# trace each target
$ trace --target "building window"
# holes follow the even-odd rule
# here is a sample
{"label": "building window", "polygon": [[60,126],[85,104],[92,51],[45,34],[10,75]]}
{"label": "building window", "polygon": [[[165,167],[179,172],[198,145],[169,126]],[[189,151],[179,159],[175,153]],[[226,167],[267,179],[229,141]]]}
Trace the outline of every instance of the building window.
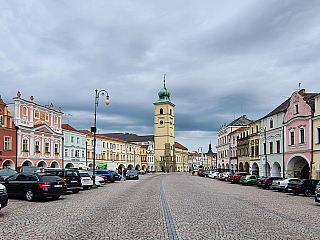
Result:
{"label": "building window", "polygon": [[80,150],[76,150],[75,153],[75,157],[80,157]]}
{"label": "building window", "polygon": [[270,154],[273,154],[273,142],[269,142],[270,150]]}
{"label": "building window", "polygon": [[105,142],[102,142],[103,148],[105,148]]}
{"label": "building window", "polygon": [[71,157],[74,157],[74,149],[71,149]]}
{"label": "building window", "polygon": [[298,114],[299,112],[299,108],[297,103],[295,106],[295,114]]}
{"label": "building window", "polygon": [[23,152],[28,152],[29,151],[28,148],[28,140],[27,139],[23,139]]}
{"label": "building window", "polygon": [[46,121],[49,121],[49,114],[47,112],[45,116]]}
{"label": "building window", "polygon": [[3,119],[3,115],[0,115],[0,125],[4,125]]}
{"label": "building window", "polygon": [[85,156],[85,152],[86,151],[82,150],[82,158],[86,157]]}
{"label": "building window", "polygon": [[67,157],[69,156],[69,149],[67,149],[63,150],[65,151],[64,156]]}
{"label": "building window", "polygon": [[36,153],[40,153],[40,142],[39,141],[35,141],[35,151]]}
{"label": "building window", "polygon": [[77,138],[77,144],[81,143],[80,142],[80,138],[78,136]]}
{"label": "building window", "polygon": [[11,137],[5,137],[5,145],[4,150],[11,150]]}
{"label": "building window", "polygon": [[278,140],[277,142],[276,140],[277,148],[277,152],[279,155],[280,151],[280,140]]}
{"label": "building window", "polygon": [[59,152],[59,144],[56,143],[55,146],[55,154],[58,154]]}
{"label": "building window", "polygon": [[253,135],[254,132],[254,128],[252,126],[251,131]]}
{"label": "building window", "polygon": [[163,110],[164,109],[160,108],[160,114],[163,114]]}
{"label": "building window", "polygon": [[305,137],[304,128],[300,128],[300,143],[305,143]]}
{"label": "building window", "polygon": [[94,146],[94,140],[91,140],[91,145]]}
{"label": "building window", "polygon": [[290,134],[290,145],[294,145],[294,131],[291,131]]}
{"label": "building window", "polygon": [[50,153],[49,148],[49,142],[46,142],[45,145],[45,153]]}
{"label": "building window", "polygon": [[256,132],[258,133],[259,132],[259,128],[257,124],[256,126]]}
{"label": "building window", "polygon": [[36,119],[39,119],[39,111],[37,110],[35,110],[35,114],[34,115]]}
{"label": "building window", "polygon": [[64,139],[67,144],[68,142],[69,137],[67,136],[66,135]]}
{"label": "building window", "polygon": [[273,128],[273,119],[270,119],[270,128]]}
{"label": "building window", "polygon": [[75,142],[74,141],[74,137],[72,135],[71,137],[71,143]]}
{"label": "building window", "polygon": [[251,146],[251,156],[254,156],[254,146]]}
{"label": "building window", "polygon": [[317,143],[320,144],[320,128],[317,128],[317,135],[318,133],[317,139],[318,139]]}
{"label": "building window", "polygon": [[256,145],[255,148],[255,155],[258,156],[259,154],[259,145]]}
{"label": "building window", "polygon": [[263,143],[264,153],[265,156],[266,154],[266,143]]}

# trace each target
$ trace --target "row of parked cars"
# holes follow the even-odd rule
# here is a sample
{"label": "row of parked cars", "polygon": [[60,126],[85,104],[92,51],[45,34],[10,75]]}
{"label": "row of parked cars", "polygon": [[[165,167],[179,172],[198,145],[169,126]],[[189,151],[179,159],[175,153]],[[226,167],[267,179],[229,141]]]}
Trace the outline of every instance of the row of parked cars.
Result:
{"label": "row of parked cars", "polygon": [[[87,190],[93,186],[93,170],[81,170],[69,168],[64,169],[52,168],[42,169],[38,167],[22,167],[19,172],[8,169],[0,169],[0,209],[7,206],[8,198],[12,196],[23,197],[28,201],[32,201],[36,198],[45,198],[50,197],[53,199],[58,199],[69,191],[73,193],[77,193],[81,190]],[[97,169],[95,172],[95,183],[97,186],[101,186],[108,182],[120,181],[122,177],[120,174],[112,170],[102,169]],[[130,170],[126,173],[128,178],[139,179],[138,174],[136,170]]]}
{"label": "row of parked cars", "polygon": [[309,197],[315,195],[315,201],[320,203],[320,180],[314,179],[285,178],[279,177],[260,177],[256,175],[251,175],[246,172],[238,172],[234,173],[230,172],[221,172],[207,171],[203,170],[203,171],[199,170],[198,174],[199,176],[208,177],[224,181],[228,181],[234,184],[240,184],[249,186],[256,185],[264,189],[276,190],[286,192],[292,193],[295,195],[303,194],[305,196]]}

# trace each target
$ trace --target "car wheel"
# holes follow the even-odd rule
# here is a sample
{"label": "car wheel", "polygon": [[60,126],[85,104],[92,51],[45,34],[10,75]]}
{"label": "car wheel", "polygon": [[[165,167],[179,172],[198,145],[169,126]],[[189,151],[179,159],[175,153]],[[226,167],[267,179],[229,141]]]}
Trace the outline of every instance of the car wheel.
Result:
{"label": "car wheel", "polygon": [[247,181],[247,185],[250,186],[252,185],[252,182],[249,181],[248,183]]}
{"label": "car wheel", "polygon": [[240,182],[240,180],[238,179],[236,179],[236,183],[239,184]]}
{"label": "car wheel", "polygon": [[269,185],[268,189],[271,190],[273,189],[272,185]]}
{"label": "car wheel", "polygon": [[84,190],[88,190],[89,188],[89,186],[87,186],[83,187]]}
{"label": "car wheel", "polygon": [[60,198],[60,195],[56,195],[51,197],[53,198],[51,199],[56,200]]}
{"label": "car wheel", "polygon": [[72,192],[75,194],[79,192],[79,190],[77,189],[76,190],[72,190]]}
{"label": "car wheel", "polygon": [[111,180],[111,183],[114,183],[114,180]]}
{"label": "car wheel", "polygon": [[34,194],[34,192],[30,189],[28,189],[25,194],[25,197],[27,201],[33,201],[35,197]]}
{"label": "car wheel", "polygon": [[308,197],[312,196],[312,191],[308,189],[306,190],[305,190],[304,194],[307,198]]}

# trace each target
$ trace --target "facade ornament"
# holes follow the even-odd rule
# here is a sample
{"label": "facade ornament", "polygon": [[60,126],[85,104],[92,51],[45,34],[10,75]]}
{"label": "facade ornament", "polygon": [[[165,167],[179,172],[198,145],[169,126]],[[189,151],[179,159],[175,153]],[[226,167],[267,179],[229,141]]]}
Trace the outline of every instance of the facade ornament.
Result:
{"label": "facade ornament", "polygon": [[59,112],[63,111],[62,110],[60,106],[59,108]]}
{"label": "facade ornament", "polygon": [[32,101],[33,103],[34,98],[32,95],[30,98],[31,103]]}
{"label": "facade ornament", "polygon": [[53,104],[51,103],[50,105],[50,109],[53,109]]}
{"label": "facade ornament", "polygon": [[17,96],[19,99],[21,96],[21,95],[20,91],[18,91]]}

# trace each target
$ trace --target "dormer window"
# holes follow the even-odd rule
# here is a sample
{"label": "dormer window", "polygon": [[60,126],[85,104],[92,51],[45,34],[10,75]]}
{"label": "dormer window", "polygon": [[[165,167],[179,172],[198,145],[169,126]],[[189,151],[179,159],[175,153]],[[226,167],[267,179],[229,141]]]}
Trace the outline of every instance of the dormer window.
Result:
{"label": "dormer window", "polygon": [[34,115],[36,119],[39,119],[39,111],[37,110],[35,110],[35,115]]}
{"label": "dormer window", "polygon": [[295,114],[298,114],[299,112],[298,104],[296,104],[294,108],[295,110]]}

